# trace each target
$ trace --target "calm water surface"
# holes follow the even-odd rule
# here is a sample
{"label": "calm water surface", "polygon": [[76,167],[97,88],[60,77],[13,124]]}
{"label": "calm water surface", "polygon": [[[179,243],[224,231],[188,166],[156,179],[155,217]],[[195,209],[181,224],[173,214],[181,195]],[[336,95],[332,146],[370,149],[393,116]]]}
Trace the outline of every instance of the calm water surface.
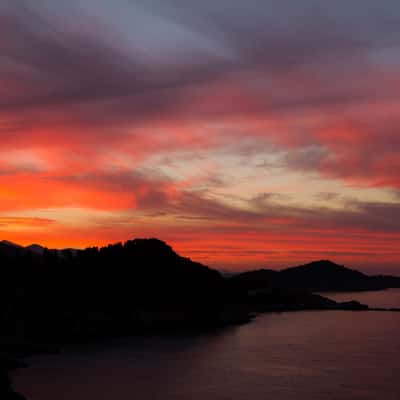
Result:
{"label": "calm water surface", "polygon": [[[224,330],[218,333],[198,336],[131,338],[82,349],[71,350],[58,355],[34,357],[30,368],[16,371],[13,378],[16,388],[31,400],[159,400],[218,400],[236,399],[241,400],[328,400],[400,400],[400,313],[388,312],[363,312],[319,311],[260,315],[253,323]],[[400,290],[357,294],[351,297],[366,302],[365,296],[376,299],[377,303],[370,305],[400,306]],[[393,300],[397,295],[398,304],[386,304],[382,297],[388,296]]]}
{"label": "calm water surface", "polygon": [[400,308],[400,289],[389,289],[382,291],[355,292],[342,292],[321,293],[324,295],[334,300],[339,301],[357,300],[372,307],[393,308]]}

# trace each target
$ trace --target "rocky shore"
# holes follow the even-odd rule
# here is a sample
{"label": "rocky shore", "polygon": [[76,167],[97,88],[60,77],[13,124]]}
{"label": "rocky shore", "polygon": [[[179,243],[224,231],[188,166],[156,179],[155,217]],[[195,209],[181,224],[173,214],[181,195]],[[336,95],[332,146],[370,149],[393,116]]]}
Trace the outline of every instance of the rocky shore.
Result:
{"label": "rocky shore", "polygon": [[0,357],[0,400],[26,400],[23,396],[18,393],[14,391],[8,373],[9,370],[15,368],[23,366],[17,361],[8,359]]}

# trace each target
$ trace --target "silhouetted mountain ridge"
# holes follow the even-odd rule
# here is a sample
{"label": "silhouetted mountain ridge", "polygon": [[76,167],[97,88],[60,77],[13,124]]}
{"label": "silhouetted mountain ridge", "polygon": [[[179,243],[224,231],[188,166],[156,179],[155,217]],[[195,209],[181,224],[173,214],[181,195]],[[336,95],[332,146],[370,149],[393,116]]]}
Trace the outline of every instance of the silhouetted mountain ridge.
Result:
{"label": "silhouetted mountain ridge", "polygon": [[36,244],[32,244],[30,245],[25,247],[26,250],[36,253],[41,254],[43,254],[46,248],[40,245]]}
{"label": "silhouetted mountain ridge", "polygon": [[[161,332],[173,330],[201,330],[250,321],[253,311],[282,311],[316,309],[364,310],[369,308],[356,302],[341,303],[301,290],[292,290],[293,284],[288,287],[270,288],[265,282],[291,282],[300,275],[310,279],[322,268],[315,266],[305,266],[284,271],[255,271],[230,279],[225,278],[219,272],[176,253],[170,246],[157,238],[131,240],[102,247],[93,247],[82,250],[68,249],[49,249],[36,244],[25,247],[6,241],[0,243],[0,398],[18,399],[18,395],[13,392],[2,366],[7,369],[7,358],[33,352],[41,352],[74,342],[154,331]],[[247,283],[253,281],[258,287],[263,276],[262,290],[253,290]],[[328,265],[325,270],[338,270],[336,266]],[[348,274],[348,269],[339,268]]]}
{"label": "silhouetted mountain ridge", "polygon": [[57,253],[62,254],[66,251],[71,251],[74,255],[83,250],[70,248],[64,249],[50,249],[46,247],[39,244],[34,243],[27,246],[23,246],[19,244],[6,240],[2,240],[0,243],[0,256],[5,255],[9,257],[16,257],[29,252],[41,255],[46,251],[56,252]]}
{"label": "silhouetted mountain ridge", "polygon": [[400,277],[388,276],[371,276],[359,271],[347,268],[343,265],[339,265],[329,260],[319,260],[307,264],[289,268],[278,271],[265,269],[253,271],[249,271],[236,275],[233,279],[249,289],[276,288],[305,290],[314,292],[333,291],[349,291],[378,290],[393,287],[400,287]]}
{"label": "silhouetted mountain ridge", "polygon": [[219,272],[179,255],[167,244],[157,239],[145,239],[135,239],[98,248],[94,247],[76,251],[44,249],[40,252],[7,244],[0,245],[0,319],[0,336],[18,337],[28,341],[47,343],[60,343],[94,337],[131,333],[145,329],[190,329],[194,327],[215,326],[247,320],[248,310],[240,304],[230,290],[229,285]]}

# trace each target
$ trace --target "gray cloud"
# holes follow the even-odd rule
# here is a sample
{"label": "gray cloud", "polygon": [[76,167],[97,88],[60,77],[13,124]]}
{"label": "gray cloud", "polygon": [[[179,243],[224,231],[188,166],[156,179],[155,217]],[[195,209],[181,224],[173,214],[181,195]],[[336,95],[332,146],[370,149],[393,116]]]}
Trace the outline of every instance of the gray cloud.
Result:
{"label": "gray cloud", "polygon": [[[398,65],[400,7],[396,1],[341,1],[328,3],[312,0],[301,2],[252,0],[248,2],[222,0],[217,2],[171,1],[146,1],[116,2],[112,7],[104,2],[82,1],[85,11],[79,14],[79,7],[72,13],[77,3],[62,6],[60,2],[7,1],[0,8],[0,82],[2,86],[0,97],[0,136],[4,142],[19,146],[41,140],[46,143],[64,135],[78,144],[113,143],[126,136],[130,127],[173,121],[234,120],[239,117],[270,119],[278,117],[288,122],[282,131],[265,130],[262,134],[276,144],[290,149],[285,161],[287,167],[321,172],[335,177],[371,180],[373,184],[400,188],[397,170],[400,165],[395,153],[400,147],[398,132],[400,125],[397,113],[382,111],[370,116],[362,106],[398,101],[400,89],[396,79],[386,73]],[[339,144],[319,133],[324,130],[336,128],[339,120],[364,133],[358,143],[348,143],[344,135]],[[225,138],[216,145],[225,146],[227,142],[249,136],[260,137],[245,126],[217,133]],[[311,114],[318,122],[302,121]],[[163,49],[159,43],[168,43],[167,50]]]}
{"label": "gray cloud", "polygon": [[[106,102],[101,105],[113,114],[113,102],[120,99],[132,105],[124,110],[131,115],[155,114],[181,106],[190,95],[179,91],[189,85],[209,82],[245,70],[258,71],[264,75],[264,87],[275,95],[261,107],[272,108],[295,107],[296,103],[321,105],[325,102],[343,102],[350,98],[359,99],[366,95],[365,90],[359,86],[353,94],[350,89],[337,93],[330,82],[325,82],[331,92],[312,87],[313,95],[279,92],[273,83],[268,81],[268,75],[313,68],[320,74],[323,65],[323,75],[340,77],[343,73],[341,65],[345,62],[347,73],[359,63],[367,64],[366,51],[394,42],[397,46],[399,38],[394,35],[393,21],[400,16],[399,8],[390,3],[393,12],[389,15],[381,12],[375,15],[375,21],[381,29],[378,35],[370,35],[368,21],[358,20],[357,28],[336,6],[332,15],[310,0],[300,7],[292,2],[284,2],[285,6],[272,2],[249,1],[245,8],[241,2],[192,4],[177,2],[133,4],[158,17],[150,31],[157,37],[167,33],[158,29],[157,22],[180,27],[181,37],[190,32],[199,40],[183,42],[184,50],[180,60],[169,61],[164,57],[151,64],[143,51],[135,50],[135,40],[140,39],[146,42],[143,32],[132,30],[131,49],[124,48],[122,43],[114,43],[115,37],[106,34],[115,27],[111,17],[104,26],[83,30],[83,26],[97,21],[81,16],[80,22],[74,24],[44,8],[33,11],[33,2],[19,2],[5,10],[1,16],[0,33],[3,39],[0,46],[2,78],[10,82],[11,88],[4,91],[0,98],[0,110],[37,106],[91,102]],[[135,20],[135,8],[128,8],[126,12]],[[201,38],[208,46],[198,46]]]}

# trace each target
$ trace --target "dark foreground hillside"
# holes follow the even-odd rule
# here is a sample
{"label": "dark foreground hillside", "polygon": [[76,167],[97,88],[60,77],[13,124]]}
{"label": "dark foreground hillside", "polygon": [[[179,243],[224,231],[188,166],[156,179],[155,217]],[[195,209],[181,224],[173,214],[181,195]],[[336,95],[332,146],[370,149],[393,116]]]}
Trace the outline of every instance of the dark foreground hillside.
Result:
{"label": "dark foreground hillside", "polygon": [[233,279],[225,279],[219,272],[180,256],[168,244],[156,239],[137,239],[119,243],[100,248],[90,248],[83,250],[49,250],[35,244],[26,248],[9,242],[0,242],[0,399],[19,399],[18,395],[13,392],[5,373],[10,366],[7,360],[32,353],[54,351],[67,344],[148,332],[201,331],[250,321],[252,312],[297,310],[302,309],[346,309],[357,310],[369,308],[356,302],[338,303],[293,286],[292,282],[306,282],[298,277],[292,278],[293,273],[278,273],[288,281],[278,280],[279,284],[272,288],[266,285],[265,278],[279,274],[272,271],[261,271],[241,275]]}
{"label": "dark foreground hillside", "polygon": [[0,350],[5,347],[23,352],[24,348],[53,349],[63,344],[154,330],[160,331],[206,329],[248,321],[251,311],[277,309],[333,308],[342,306],[320,296],[312,295],[309,290],[334,289],[339,281],[350,289],[368,277],[360,272],[349,270],[329,262],[312,264],[279,272],[265,270],[246,273],[231,279],[224,279],[219,272],[180,256],[168,244],[156,239],[137,239],[100,248],[90,248],[83,250],[49,250],[36,245],[26,248],[7,242],[0,242]]}
{"label": "dark foreground hillside", "polygon": [[17,400],[21,397],[13,391],[6,373],[12,358],[38,352],[54,351],[66,344],[89,341],[103,338],[157,331],[200,330],[249,321],[249,314],[246,303],[239,304],[239,297],[233,292],[225,279],[216,271],[178,255],[165,243],[156,239],[138,239],[120,243],[101,248],[89,248],[83,251],[63,250],[49,250],[37,246],[26,248],[7,242],[0,243],[0,400]]}
{"label": "dark foreground hillside", "polygon": [[167,244],[155,239],[138,239],[101,248],[90,248],[73,254],[67,251],[63,253],[45,250],[42,255],[17,248],[13,254],[3,254],[1,261],[1,313],[2,323],[1,336],[12,341],[16,338],[19,344],[23,341],[56,346],[60,343],[85,340],[90,338],[130,333],[150,329],[167,329],[209,327],[245,319],[248,313],[236,304],[226,282],[218,272],[179,256]]}

